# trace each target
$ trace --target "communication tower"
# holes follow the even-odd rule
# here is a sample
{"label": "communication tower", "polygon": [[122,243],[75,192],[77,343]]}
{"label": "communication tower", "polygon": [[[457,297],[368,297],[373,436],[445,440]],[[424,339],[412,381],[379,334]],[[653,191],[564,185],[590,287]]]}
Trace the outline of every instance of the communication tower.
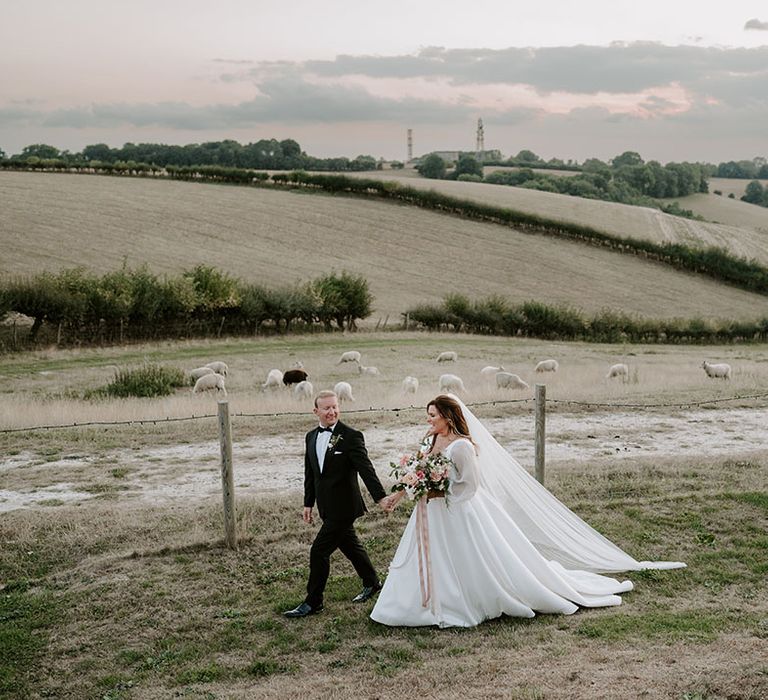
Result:
{"label": "communication tower", "polygon": [[482,158],[484,150],[484,128],[483,123],[481,118],[478,118],[477,124],[476,139],[476,154],[478,159]]}
{"label": "communication tower", "polygon": [[413,148],[412,129],[407,129],[407,162],[411,162],[413,159]]}

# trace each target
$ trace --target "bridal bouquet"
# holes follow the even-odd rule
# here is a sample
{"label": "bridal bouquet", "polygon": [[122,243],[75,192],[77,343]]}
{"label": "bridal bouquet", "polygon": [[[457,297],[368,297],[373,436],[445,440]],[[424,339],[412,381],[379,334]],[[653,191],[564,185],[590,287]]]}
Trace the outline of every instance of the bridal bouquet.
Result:
{"label": "bridal bouquet", "polygon": [[397,463],[390,461],[391,475],[396,481],[392,488],[392,492],[405,490],[414,500],[418,500],[425,496],[432,497],[441,497],[446,495],[450,483],[449,478],[449,471],[453,461],[441,454],[425,455],[421,450],[415,453],[403,455]]}

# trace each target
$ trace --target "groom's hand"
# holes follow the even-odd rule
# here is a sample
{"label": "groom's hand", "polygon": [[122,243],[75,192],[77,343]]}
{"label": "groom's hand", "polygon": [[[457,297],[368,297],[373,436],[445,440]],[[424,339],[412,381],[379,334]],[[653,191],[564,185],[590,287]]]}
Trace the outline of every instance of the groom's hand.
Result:
{"label": "groom's hand", "polygon": [[310,507],[304,507],[303,512],[303,519],[305,523],[309,524],[313,524],[313,509]]}

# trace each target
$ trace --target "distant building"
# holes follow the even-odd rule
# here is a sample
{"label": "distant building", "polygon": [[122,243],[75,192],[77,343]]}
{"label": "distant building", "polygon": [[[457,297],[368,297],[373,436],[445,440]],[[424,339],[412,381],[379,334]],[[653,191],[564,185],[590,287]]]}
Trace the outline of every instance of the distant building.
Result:
{"label": "distant building", "polygon": [[503,160],[503,156],[500,150],[494,149],[477,152],[473,151],[461,151],[457,150],[451,151],[434,151],[423,155],[416,158],[411,161],[414,165],[419,165],[428,155],[437,154],[447,164],[456,163],[461,155],[468,155],[474,157],[480,162],[497,162]]}

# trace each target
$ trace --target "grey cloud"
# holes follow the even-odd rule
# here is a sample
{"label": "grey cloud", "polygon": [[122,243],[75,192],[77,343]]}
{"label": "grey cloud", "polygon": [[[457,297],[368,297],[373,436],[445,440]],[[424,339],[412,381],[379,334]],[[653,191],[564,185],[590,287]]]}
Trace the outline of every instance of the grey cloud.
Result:
{"label": "grey cloud", "polygon": [[530,85],[543,94],[558,91],[581,94],[610,93],[632,93],[677,82],[686,85],[717,74],[761,72],[768,63],[768,47],[727,49],[693,46],[667,46],[652,42],[636,42],[597,46],[581,45],[566,47],[487,49],[446,49],[432,46],[413,56],[379,57],[373,56],[340,56],[332,61],[308,61],[303,65],[308,71],[325,76],[364,75],[379,78],[443,78],[456,85],[497,83]]}
{"label": "grey cloud", "polygon": [[190,130],[245,127],[262,123],[280,122],[292,124],[391,122],[415,124],[453,124],[471,118],[474,112],[472,106],[409,98],[398,100],[374,96],[358,87],[313,84],[297,79],[275,79],[259,84],[260,94],[251,100],[232,105],[218,104],[199,107],[177,102],[132,104],[128,103],[96,104],[85,107],[55,110],[51,112],[11,109],[0,110],[0,124],[39,124],[46,127],[91,128],[105,128],[128,125],[139,127],[161,127]]}
{"label": "grey cloud", "polygon": [[745,23],[744,30],[759,30],[768,31],[768,22],[764,22],[754,18],[749,20]]}

